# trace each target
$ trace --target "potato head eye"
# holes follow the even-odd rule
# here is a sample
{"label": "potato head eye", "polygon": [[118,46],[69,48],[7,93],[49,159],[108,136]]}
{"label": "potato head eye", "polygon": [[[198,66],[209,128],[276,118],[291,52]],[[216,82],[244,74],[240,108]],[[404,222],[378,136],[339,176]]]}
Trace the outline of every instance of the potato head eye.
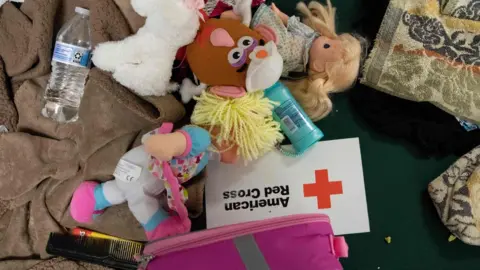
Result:
{"label": "potato head eye", "polygon": [[241,48],[235,48],[231,50],[228,55],[228,62],[234,67],[240,67],[246,62],[247,58],[245,50]]}
{"label": "potato head eye", "polygon": [[242,37],[238,40],[237,45],[240,48],[242,48],[246,50],[252,50],[258,45],[256,40],[253,38],[249,36],[246,36]]}

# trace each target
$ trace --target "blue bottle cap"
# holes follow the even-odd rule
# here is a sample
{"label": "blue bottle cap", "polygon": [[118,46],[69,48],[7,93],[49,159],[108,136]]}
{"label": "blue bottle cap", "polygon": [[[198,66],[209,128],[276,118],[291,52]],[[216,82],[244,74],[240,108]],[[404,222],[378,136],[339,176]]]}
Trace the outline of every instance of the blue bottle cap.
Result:
{"label": "blue bottle cap", "polygon": [[316,143],[321,140],[324,136],[323,132],[319,129],[315,128],[310,133],[299,140],[295,141],[292,142],[292,145],[298,154],[303,153],[305,152]]}

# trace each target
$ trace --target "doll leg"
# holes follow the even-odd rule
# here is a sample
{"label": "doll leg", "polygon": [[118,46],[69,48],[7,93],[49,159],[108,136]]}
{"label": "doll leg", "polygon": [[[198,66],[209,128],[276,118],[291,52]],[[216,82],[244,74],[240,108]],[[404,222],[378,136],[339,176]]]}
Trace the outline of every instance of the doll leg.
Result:
{"label": "doll leg", "polygon": [[70,207],[70,211],[73,218],[77,221],[83,223],[88,223],[92,222],[94,218],[103,213],[103,210],[110,206],[120,204],[126,201],[126,198],[122,190],[120,190],[115,179],[101,184],[91,181],[85,181],[74,192]]}
{"label": "doll leg", "polygon": [[289,16],[281,11],[275,4],[276,3],[272,3],[271,8],[278,17],[279,15],[279,17],[285,26],[289,25],[288,24]]}
{"label": "doll leg", "polygon": [[162,208],[158,199],[146,195],[142,193],[132,194],[128,199],[128,205],[132,213],[141,224],[144,227],[148,240],[162,238],[188,232],[190,231],[191,224],[189,219],[183,222],[182,222],[178,216],[171,216]]}

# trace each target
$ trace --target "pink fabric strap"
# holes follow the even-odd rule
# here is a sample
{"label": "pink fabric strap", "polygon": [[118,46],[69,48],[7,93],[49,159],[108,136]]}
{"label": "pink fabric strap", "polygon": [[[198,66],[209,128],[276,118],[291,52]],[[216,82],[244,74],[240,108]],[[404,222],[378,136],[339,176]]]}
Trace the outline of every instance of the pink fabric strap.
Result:
{"label": "pink fabric strap", "polygon": [[183,130],[178,130],[176,131],[184,135],[186,140],[186,148],[182,155],[178,156],[179,158],[183,158],[187,156],[191,152],[192,146],[192,141],[191,137],[189,133]]}
{"label": "pink fabric strap", "polygon": [[344,237],[334,237],[333,240],[333,247],[335,255],[340,258],[347,258],[348,256],[348,246],[346,242]]}
{"label": "pink fabric strap", "polygon": [[[163,175],[170,187],[172,195],[173,203],[175,210],[181,219],[182,221],[188,218],[188,211],[183,203],[182,198],[180,192],[180,185],[177,178],[174,175],[170,166],[167,161],[162,162]],[[173,132],[173,123],[165,122],[156,130],[157,134],[167,134]],[[190,136],[183,130],[178,131],[184,134],[187,140],[187,148],[184,154],[188,154],[191,150],[192,144]],[[152,157],[156,162],[153,162],[154,165],[158,164],[158,160],[156,160]],[[157,175],[158,178],[158,172]]]}
{"label": "pink fabric strap", "polygon": [[157,130],[157,133],[162,134],[167,134],[171,132],[172,132],[173,128],[173,123],[167,122],[163,123]]}
{"label": "pink fabric strap", "polygon": [[182,221],[189,218],[188,217],[188,211],[181,198],[180,189],[180,185],[177,178],[174,175],[171,168],[168,163],[169,162],[164,161],[163,163],[162,161],[163,175],[164,177],[170,186],[172,196],[172,200],[175,210]]}

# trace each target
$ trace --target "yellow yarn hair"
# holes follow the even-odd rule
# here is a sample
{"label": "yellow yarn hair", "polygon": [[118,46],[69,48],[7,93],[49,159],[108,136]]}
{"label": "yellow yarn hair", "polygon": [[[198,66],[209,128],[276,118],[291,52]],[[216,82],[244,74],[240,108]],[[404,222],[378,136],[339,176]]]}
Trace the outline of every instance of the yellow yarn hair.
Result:
{"label": "yellow yarn hair", "polygon": [[274,105],[269,99],[264,97],[263,91],[258,91],[253,93],[249,93],[240,98],[224,98],[208,92],[204,91],[200,97],[195,97],[197,104],[195,108],[191,119],[193,124],[201,126],[209,126],[210,134],[216,126],[220,131],[217,136],[211,140],[216,140],[217,144],[224,142],[235,142],[238,146],[238,154],[247,162],[258,158],[274,148],[276,144],[283,140],[283,136],[280,130],[280,124],[273,120],[272,113]]}

